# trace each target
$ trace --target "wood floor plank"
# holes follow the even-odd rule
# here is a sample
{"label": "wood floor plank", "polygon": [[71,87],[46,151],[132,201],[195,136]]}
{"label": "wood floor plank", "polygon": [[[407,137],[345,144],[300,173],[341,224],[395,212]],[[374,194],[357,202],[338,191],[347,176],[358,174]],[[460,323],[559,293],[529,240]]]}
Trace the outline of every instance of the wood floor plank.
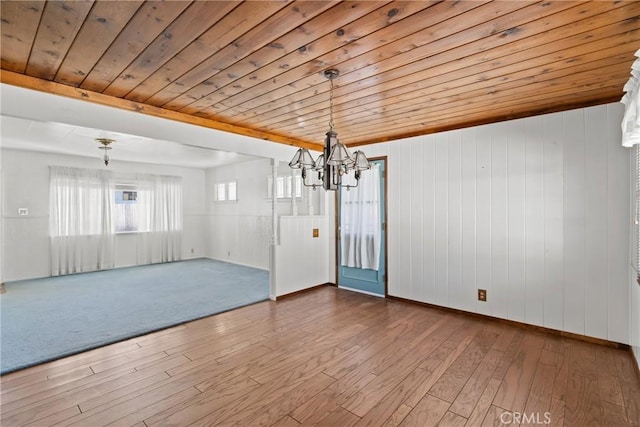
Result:
{"label": "wood floor plank", "polygon": [[396,410],[387,420],[383,425],[385,427],[395,427],[399,426],[413,409],[414,408],[407,406],[409,405],[401,404]]}
{"label": "wood floor plank", "polygon": [[[417,351],[409,352],[404,355],[393,368],[381,373],[372,382],[368,388],[360,391],[342,406],[346,409],[361,417],[376,406],[394,387],[398,380],[405,378],[408,374],[419,366],[425,357],[425,353],[418,348]],[[468,345],[472,339],[472,335],[463,338],[462,342],[454,353],[455,359]],[[431,342],[426,342],[425,347],[431,348]],[[404,403],[411,406],[408,402],[412,397],[408,397]],[[431,374],[429,378],[434,377]],[[423,384],[429,380],[426,380]]]}
{"label": "wood floor plank", "polygon": [[85,352],[72,356],[39,365],[23,370],[10,373],[1,378],[8,381],[27,375],[31,375],[37,373],[43,373],[47,377],[59,375],[79,368],[90,366],[91,363],[97,361],[105,361],[131,351],[138,351],[141,347],[133,342],[125,341]]}
{"label": "wood floor plank", "polygon": [[[404,404],[410,407],[415,407],[418,403],[444,374],[451,365],[467,347],[472,340],[472,336],[467,336],[448,354],[444,358],[435,368],[429,378],[420,385],[404,402]],[[420,365],[421,369],[425,364],[424,363]]]}
{"label": "wood floor plank", "polygon": [[627,379],[630,381],[621,381],[621,386],[625,405],[628,422],[634,426],[640,426],[640,384],[631,377]]}
{"label": "wood floor plank", "polygon": [[550,417],[550,421],[549,426],[557,426],[561,427],[565,425],[565,419],[564,415],[565,409],[565,402],[556,398],[552,398],[551,404]]}
{"label": "wood floor plank", "polygon": [[556,369],[554,383],[554,387],[552,393],[552,397],[560,401],[564,402],[566,398],[566,393],[568,381],[570,359],[569,361],[570,344],[565,341],[563,348],[560,353],[556,353],[559,357],[556,361]]}
{"label": "wood floor plank", "polygon": [[296,420],[291,417],[291,416],[287,415],[279,420],[270,427],[296,427],[300,425]]}
{"label": "wood floor plank", "polygon": [[[293,418],[304,424],[314,424],[319,422],[343,404],[352,396],[360,390],[369,385],[377,376],[370,371],[365,364],[357,369],[355,369],[334,383],[325,390],[295,409],[292,413]],[[360,349],[357,346],[353,349]]]}
{"label": "wood floor plank", "polygon": [[524,409],[525,404],[528,397],[530,388],[540,356],[544,342],[543,338],[537,335],[527,335],[523,340],[519,351],[508,370],[500,388],[494,400],[494,405],[515,412],[521,413]]}
{"label": "wood floor plank", "polygon": [[452,412],[447,412],[441,420],[438,425],[438,427],[464,427],[468,420],[465,418]]}
{"label": "wood floor plank", "polygon": [[603,367],[598,366],[598,386],[601,400],[624,407],[624,400],[620,383],[618,377],[605,372]]}
{"label": "wood floor plank", "polygon": [[177,426],[186,425],[196,421],[211,413],[216,408],[221,408],[236,401],[254,390],[259,389],[259,384],[249,378],[235,379],[235,386],[221,390],[214,388],[208,390],[200,395],[188,399],[176,405],[169,406],[144,420],[145,426],[150,426],[160,424],[166,426],[174,425]]}
{"label": "wood floor plank", "polygon": [[585,376],[597,380],[598,374],[598,370],[595,347],[585,342],[575,342],[570,346],[569,353],[569,373],[577,373],[580,375]]}
{"label": "wood floor plank", "polygon": [[602,413],[597,380],[588,376],[584,376],[578,372],[572,372],[569,377],[565,405],[565,425],[570,426],[606,425],[602,419]]}
{"label": "wood floor plank", "polygon": [[62,425],[78,426],[95,425],[107,425],[116,421],[124,416],[132,416],[135,418],[142,416],[145,408],[158,402],[166,401],[169,404],[176,401],[174,404],[185,400],[195,395],[202,394],[194,387],[190,387],[180,390],[172,384],[166,384],[166,385],[158,387],[124,399],[119,399],[117,404],[110,402],[94,408],[90,411],[86,411],[65,421]]}
{"label": "wood floor plank", "polygon": [[548,413],[551,418],[552,401],[551,402],[554,383],[555,367],[544,363],[540,362],[537,367],[531,386],[528,398],[523,412],[524,414],[533,415],[539,419],[547,419],[543,416]]}
{"label": "wood floor plank", "polygon": [[452,364],[432,387],[429,391],[429,394],[452,403],[456,398],[471,376],[483,359],[497,338],[497,334],[489,332],[481,331],[472,341],[469,346]]}
{"label": "wood floor plank", "polygon": [[513,426],[519,426],[520,424],[516,421],[514,421],[514,414],[511,412],[497,406],[491,405],[480,427],[502,427],[506,425]]}
{"label": "wood floor plank", "polygon": [[481,395],[472,412],[468,418],[467,426],[481,426],[487,415],[487,414],[491,407],[496,394],[503,380],[495,378],[491,378]]}
{"label": "wood floor plank", "polygon": [[337,426],[346,427],[350,427],[355,425],[359,422],[360,418],[348,411],[341,407],[337,407],[326,417],[318,423],[317,422],[316,426],[320,427],[333,427]]}
{"label": "wood floor plank", "polygon": [[74,416],[81,414],[80,410],[77,405],[66,408],[66,409],[59,411],[46,418],[46,420],[40,419],[34,422],[29,424],[25,424],[25,426],[40,427],[59,425],[63,423]]}
{"label": "wood floor plank", "polygon": [[251,409],[247,409],[243,410],[241,415],[226,421],[228,423],[237,423],[241,425],[271,425],[283,416],[290,413],[296,408],[335,382],[335,379],[321,372],[320,372],[279,398],[269,402],[265,402],[251,411]]}
{"label": "wood floor plank", "polygon": [[450,411],[463,417],[468,418],[471,414],[476,405],[487,386],[504,353],[492,348],[487,353],[480,364],[477,367],[475,371],[470,377],[456,398],[451,407]]}
{"label": "wood floor plank", "polygon": [[407,416],[400,425],[401,427],[408,426],[423,426],[421,427],[437,426],[446,413],[450,405],[450,403],[427,394],[420,401]]}
{"label": "wood floor plank", "polygon": [[[140,409],[121,417],[112,422],[108,423],[109,426],[118,426],[125,427],[140,423],[144,425],[144,419],[154,415],[167,407],[173,407],[195,396],[203,394],[193,387],[190,387],[177,393],[173,394],[166,398],[145,406]],[[109,407],[109,412],[113,411],[113,409]],[[118,416],[122,416],[121,412]]]}
{"label": "wood floor plank", "polygon": [[602,401],[601,404],[602,412],[601,419],[609,425],[622,427],[629,426],[629,422],[626,415],[625,408],[622,406],[608,402],[609,401]]}
{"label": "wood floor plank", "polygon": [[269,425],[289,427],[300,425],[350,426],[354,425],[415,426],[433,425],[458,426],[501,425],[501,417],[518,426],[518,413],[544,421],[548,411],[551,425],[577,427],[593,425],[640,426],[640,385],[628,351],[526,329],[499,322],[397,301],[389,301],[325,286],[278,302],[267,301],[5,375],[0,378],[0,424],[10,426],[79,425],[94,426],[107,425],[148,427],[154,425]]}
{"label": "wood floor plank", "polygon": [[380,401],[369,411],[364,415],[356,425],[361,426],[377,425],[389,419],[397,410],[401,406],[403,401],[422,383],[432,374],[422,369],[417,368],[396,385],[396,387]]}

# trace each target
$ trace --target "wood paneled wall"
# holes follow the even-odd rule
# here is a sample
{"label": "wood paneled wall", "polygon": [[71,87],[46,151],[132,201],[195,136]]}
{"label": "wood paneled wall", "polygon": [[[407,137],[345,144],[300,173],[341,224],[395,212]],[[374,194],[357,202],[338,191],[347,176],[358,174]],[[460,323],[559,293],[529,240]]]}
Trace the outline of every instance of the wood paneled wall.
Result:
{"label": "wood paneled wall", "polygon": [[[276,296],[285,295],[332,281],[330,275],[330,264],[334,262],[334,258],[329,257],[329,246],[335,230],[330,224],[328,217],[323,215],[313,216],[280,216],[279,221],[279,243],[275,248],[275,266]],[[318,229],[319,233],[318,237],[313,237],[313,229]]]}
{"label": "wood paneled wall", "polygon": [[[623,343],[629,342],[629,283],[628,279],[630,214],[629,159],[631,151],[620,146],[621,104],[611,104],[407,139],[391,143],[366,146],[368,156],[388,155],[389,215],[389,295],[411,299]],[[477,302],[477,288],[487,289],[488,302]]]}

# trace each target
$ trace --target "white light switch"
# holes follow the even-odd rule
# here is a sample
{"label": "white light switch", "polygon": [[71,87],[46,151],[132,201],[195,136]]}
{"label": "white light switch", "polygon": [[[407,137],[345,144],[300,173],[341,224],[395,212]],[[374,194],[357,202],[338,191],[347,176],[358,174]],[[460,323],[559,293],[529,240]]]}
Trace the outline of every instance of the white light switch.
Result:
{"label": "white light switch", "polygon": [[29,211],[28,208],[19,208],[18,211],[18,215],[22,216],[26,216],[29,215]]}

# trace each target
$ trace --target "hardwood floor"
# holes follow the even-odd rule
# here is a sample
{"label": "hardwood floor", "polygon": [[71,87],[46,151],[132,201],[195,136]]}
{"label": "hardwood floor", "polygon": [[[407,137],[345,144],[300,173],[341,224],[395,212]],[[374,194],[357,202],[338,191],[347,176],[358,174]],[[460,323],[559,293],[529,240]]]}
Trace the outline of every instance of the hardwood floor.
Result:
{"label": "hardwood floor", "polygon": [[561,426],[640,426],[640,385],[630,354],[626,351],[519,328],[507,324],[402,302],[385,300],[326,287],[279,301],[260,303],[3,376],[0,380],[2,426],[80,425],[84,426],[221,425],[290,427],[301,425],[344,426],[382,425],[389,426],[480,426],[534,424]]}

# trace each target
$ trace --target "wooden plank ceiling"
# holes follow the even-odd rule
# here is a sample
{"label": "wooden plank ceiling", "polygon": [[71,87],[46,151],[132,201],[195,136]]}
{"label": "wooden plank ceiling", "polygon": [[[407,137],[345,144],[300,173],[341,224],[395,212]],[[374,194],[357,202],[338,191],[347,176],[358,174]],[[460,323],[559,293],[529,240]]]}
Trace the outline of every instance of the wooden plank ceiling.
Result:
{"label": "wooden plank ceiling", "polygon": [[328,127],[330,85],[322,71],[334,67],[341,73],[335,82],[334,121],[341,140],[348,145],[358,145],[620,100],[640,39],[640,1],[505,1],[345,1],[166,1],[4,1],[0,2],[2,24],[1,65],[4,82],[288,144],[318,148]]}

